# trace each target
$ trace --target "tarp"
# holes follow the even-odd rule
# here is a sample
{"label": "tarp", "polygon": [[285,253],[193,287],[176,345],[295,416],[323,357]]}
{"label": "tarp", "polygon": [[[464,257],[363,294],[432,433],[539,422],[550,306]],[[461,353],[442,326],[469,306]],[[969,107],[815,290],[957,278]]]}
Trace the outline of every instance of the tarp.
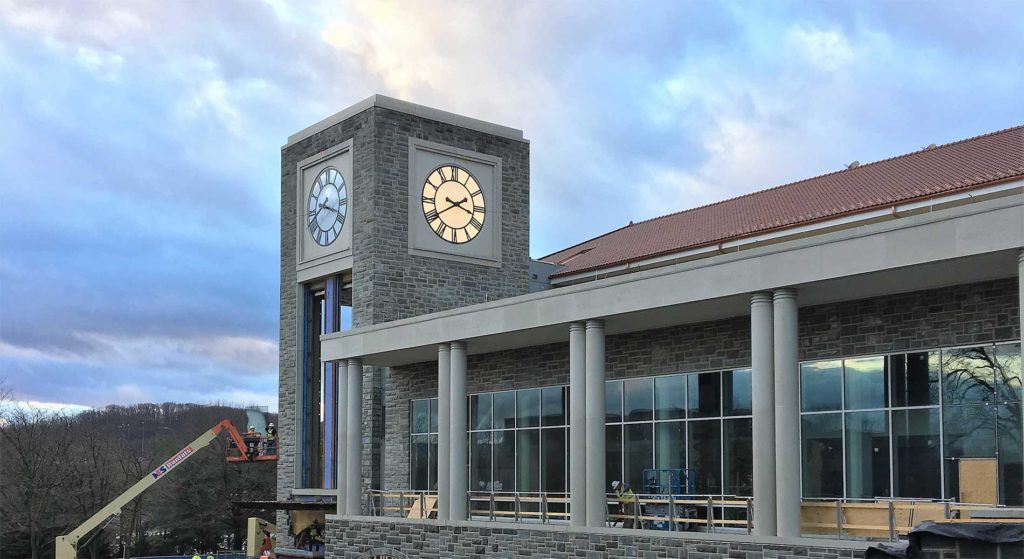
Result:
{"label": "tarp", "polygon": [[912,558],[918,556],[922,536],[931,535],[953,539],[997,544],[1014,543],[1024,542],[1024,523],[939,523],[927,521],[914,528],[908,536],[908,543],[878,544],[868,548],[865,555],[865,559]]}

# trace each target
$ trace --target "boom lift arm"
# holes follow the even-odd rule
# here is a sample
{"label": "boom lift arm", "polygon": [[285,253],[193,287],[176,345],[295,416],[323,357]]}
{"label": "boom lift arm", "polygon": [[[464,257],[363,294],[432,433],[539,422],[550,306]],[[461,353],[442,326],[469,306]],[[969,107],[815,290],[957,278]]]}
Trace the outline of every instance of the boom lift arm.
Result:
{"label": "boom lift arm", "polygon": [[[119,496],[71,532],[56,538],[56,559],[76,559],[78,543],[83,537],[115,515],[120,514],[122,508],[149,488],[176,467],[190,458],[198,451],[208,446],[222,431],[226,431],[234,442],[242,456],[228,458],[232,461],[242,461],[248,458],[244,455],[247,445],[244,439],[230,421],[225,419],[201,435]],[[272,459],[269,457],[247,457],[251,459]]]}

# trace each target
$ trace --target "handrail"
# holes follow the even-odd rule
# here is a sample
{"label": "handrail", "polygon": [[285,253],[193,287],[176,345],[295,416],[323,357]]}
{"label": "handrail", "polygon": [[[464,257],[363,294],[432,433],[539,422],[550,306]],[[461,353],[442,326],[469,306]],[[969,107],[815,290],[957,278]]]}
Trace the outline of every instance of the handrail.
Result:
{"label": "handrail", "polygon": [[[905,536],[921,521],[971,522],[969,511],[1001,507],[974,503],[961,503],[947,500],[911,499],[834,499],[815,498],[801,500],[801,525],[803,534],[837,537],[895,541]],[[617,495],[609,492],[606,496],[609,524],[675,531],[699,530],[712,533],[723,528],[753,534],[753,498],[740,496],[634,494],[623,508]],[[510,522],[567,523],[571,514],[568,492],[468,491],[467,495],[470,519]],[[368,495],[371,515],[434,518],[437,491],[408,490],[369,490]]]}

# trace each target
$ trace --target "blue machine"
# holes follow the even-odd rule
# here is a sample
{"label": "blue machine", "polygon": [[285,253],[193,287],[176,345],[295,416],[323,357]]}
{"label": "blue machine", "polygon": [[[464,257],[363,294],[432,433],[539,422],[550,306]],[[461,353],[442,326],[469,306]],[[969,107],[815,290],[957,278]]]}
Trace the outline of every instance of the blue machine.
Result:
{"label": "blue machine", "polygon": [[[650,499],[656,499],[660,500],[659,496],[664,496],[664,503],[647,503],[644,508],[643,516],[664,518],[665,520],[650,520],[646,522],[647,529],[672,530],[670,519],[673,515],[677,518],[692,518],[696,516],[696,509],[692,507],[685,507],[673,503],[672,499],[683,498],[696,493],[696,477],[689,469],[681,468],[673,469],[664,468],[660,469],[645,469],[643,473],[643,487],[642,492]],[[683,522],[676,528],[685,529],[688,522]]]}

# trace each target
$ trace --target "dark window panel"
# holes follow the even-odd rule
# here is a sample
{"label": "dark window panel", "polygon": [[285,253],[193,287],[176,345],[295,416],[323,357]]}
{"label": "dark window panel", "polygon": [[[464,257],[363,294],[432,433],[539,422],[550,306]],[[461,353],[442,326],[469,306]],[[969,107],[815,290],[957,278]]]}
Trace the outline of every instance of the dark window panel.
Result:
{"label": "dark window panel", "polygon": [[889,356],[889,360],[891,389],[890,394],[892,407],[898,407],[933,405],[939,404],[939,378],[940,374],[939,357],[939,352],[919,352]]}
{"label": "dark window panel", "polygon": [[540,488],[540,429],[535,429],[517,430],[516,456],[515,460],[516,466],[516,490],[522,492],[538,492]]}
{"label": "dark window panel", "polygon": [[605,399],[606,423],[622,421],[622,381],[606,382],[605,389]]}
{"label": "dark window panel", "polygon": [[411,432],[416,434],[423,433],[427,433],[429,428],[429,423],[430,401],[426,400],[413,400],[412,405]]}
{"label": "dark window panel", "polygon": [[712,373],[689,374],[687,379],[688,417],[693,418],[718,417],[721,415],[720,400],[720,375],[717,371]]}
{"label": "dark window panel", "polygon": [[515,421],[516,392],[512,391],[494,393],[492,407],[493,425],[495,429],[500,429],[513,428],[516,426]]}
{"label": "dark window panel", "polygon": [[886,411],[882,411],[846,413],[846,463],[847,497],[857,499],[883,497],[889,497],[889,437]]}
{"label": "dark window panel", "polygon": [[993,346],[962,348],[942,351],[943,394],[945,403],[954,404],[964,404],[990,402],[994,400],[995,386],[995,370],[996,364]]}
{"label": "dark window panel", "polygon": [[623,479],[622,472],[622,459],[623,455],[622,448],[622,425],[608,425],[606,428],[606,487],[610,488],[611,481],[620,481]]}
{"label": "dark window panel", "polygon": [[516,425],[521,428],[526,427],[538,427],[540,424],[540,389],[531,389],[529,390],[520,390],[516,392]]}
{"label": "dark window panel", "polygon": [[516,449],[515,430],[500,430],[492,432],[493,458],[493,491],[498,492],[509,492],[514,490],[515,484]]}
{"label": "dark window panel", "polygon": [[541,402],[542,424],[545,426],[558,426],[566,424],[566,415],[567,389],[563,387],[548,387],[541,390]]}
{"label": "dark window panel", "polygon": [[843,430],[841,413],[831,413],[827,414],[809,414],[801,417],[802,476],[803,498],[838,498],[843,496]]}
{"label": "dark window panel", "polygon": [[470,471],[471,475],[470,484],[470,491],[481,491],[488,492],[492,490],[492,436],[491,432],[480,432],[471,434],[472,441]]}
{"label": "dark window panel", "polygon": [[861,409],[882,408],[887,406],[887,392],[886,359],[882,356],[851,359],[844,360],[845,378],[845,410]]}
{"label": "dark window panel", "polygon": [[942,462],[939,427],[940,423],[940,415],[938,407],[929,409],[897,410],[892,411],[893,461],[894,496],[901,498],[941,498],[941,472]]}
{"label": "dark window panel", "polygon": [[1021,344],[1003,344],[995,346],[995,366],[994,371],[996,380],[997,398],[999,402],[1016,401],[1021,401],[1022,381],[1021,352]]}
{"label": "dark window panel", "polygon": [[842,401],[842,361],[823,361],[801,364],[801,411],[829,411],[841,409]]}
{"label": "dark window panel", "polygon": [[688,421],[688,467],[690,475],[695,479],[696,490],[697,494],[721,494],[722,490],[721,477],[721,462],[722,454],[720,430],[720,421]]}
{"label": "dark window panel", "polygon": [[429,432],[434,433],[438,432],[438,398],[434,398],[429,400]]}
{"label": "dark window panel", "polygon": [[943,406],[943,426],[945,457],[950,458],[986,458],[995,456],[996,445],[996,406],[989,404],[975,404],[973,405],[949,405]]}
{"label": "dark window panel", "polygon": [[652,378],[624,380],[623,415],[625,421],[649,421],[653,418],[654,384]]}
{"label": "dark window panel", "polygon": [[655,418],[660,420],[677,419],[685,419],[686,397],[686,375],[670,375],[656,378],[654,390],[655,404]]}
{"label": "dark window panel", "polygon": [[997,416],[998,446],[999,450],[998,461],[999,488],[1000,505],[1020,507],[1024,505],[1024,463],[1022,463],[1022,420],[1020,403],[998,405]]}
{"label": "dark window panel", "polygon": [[752,463],[752,421],[749,417],[738,419],[727,419],[723,421],[723,442],[724,490],[725,495],[748,496],[753,496]]}
{"label": "dark window panel", "polygon": [[686,467],[686,423],[682,421],[655,423],[655,467],[661,469],[677,469]]}
{"label": "dark window panel", "polygon": [[653,423],[639,423],[637,424],[628,424],[624,426],[624,464],[625,470],[622,481],[626,481],[635,492],[641,491],[643,484],[643,471],[653,467]]}
{"label": "dark window panel", "polygon": [[471,415],[471,425],[473,429],[480,430],[487,430],[492,428],[492,394],[478,394],[470,397]]}
{"label": "dark window panel", "polygon": [[729,416],[738,415],[752,415],[752,373],[750,369],[740,369],[732,371],[726,371],[722,373],[723,415]]}
{"label": "dark window panel", "polygon": [[566,468],[567,464],[566,429],[562,428],[542,429],[542,459],[541,470],[542,478],[541,482],[544,492],[566,492]]}

